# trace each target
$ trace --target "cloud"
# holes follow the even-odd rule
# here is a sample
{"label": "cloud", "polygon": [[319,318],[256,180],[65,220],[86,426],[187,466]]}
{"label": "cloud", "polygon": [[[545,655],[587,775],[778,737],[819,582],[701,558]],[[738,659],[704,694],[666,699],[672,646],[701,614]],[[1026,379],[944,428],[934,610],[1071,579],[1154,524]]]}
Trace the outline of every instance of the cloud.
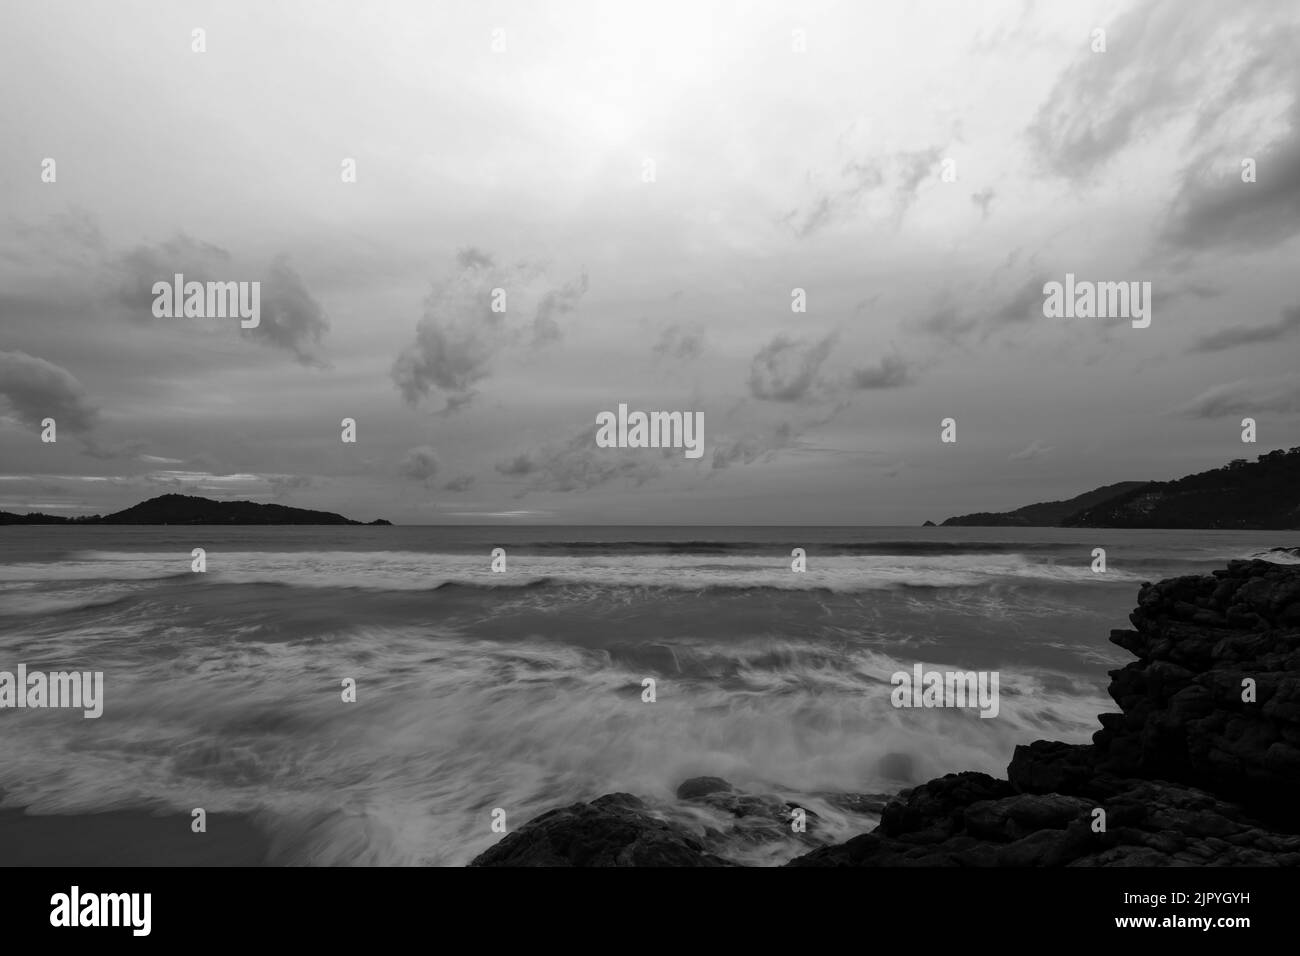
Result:
{"label": "cloud", "polygon": [[990,187],[978,192],[972,194],[970,198],[973,204],[980,208],[982,219],[987,219],[990,212],[990,207],[992,202],[996,196],[995,190]]}
{"label": "cloud", "polygon": [[246,332],[253,337],[262,339],[271,345],[291,351],[301,364],[324,368],[324,363],[318,356],[318,350],[330,325],[321,306],[310,294],[300,277],[289,264],[287,257],[282,255],[273,262],[262,289],[260,324]]}
{"label": "cloud", "polygon": [[750,393],[756,398],[773,401],[790,402],[802,400],[813,392],[818,383],[818,375],[834,344],[835,337],[834,332],[817,342],[794,340],[780,333],[770,343],[759,350],[752,359],[748,381]]}
{"label": "cloud", "polygon": [[1217,176],[1206,176],[1197,165],[1189,168],[1182,178],[1180,191],[1172,205],[1162,237],[1176,248],[1195,250],[1216,246],[1251,248],[1274,245],[1300,233],[1300,98],[1292,109],[1292,125],[1289,134],[1256,157],[1256,182],[1243,182],[1240,167]]}
{"label": "cloud", "polygon": [[588,290],[588,275],[584,272],[581,276],[558,288],[544,294],[538,306],[533,322],[533,343],[536,345],[558,340],[561,336],[560,328],[554,317],[575,311],[578,303]]}
{"label": "cloud", "polygon": [[109,263],[122,275],[115,299],[125,309],[129,318],[142,322],[155,322],[152,309],[155,296],[151,288],[159,281],[172,281],[175,274],[183,274],[186,282],[232,281],[238,278],[229,274],[232,257],[228,251],[218,246],[195,239],[183,233],[156,245],[140,245],[116,258],[110,258]]}
{"label": "cloud", "polygon": [[806,431],[829,422],[850,405],[847,401],[841,401],[828,410],[801,421],[787,420],[763,427],[751,429],[734,438],[720,436],[712,441],[711,471],[719,471],[734,465],[748,465],[771,458],[775,453],[797,447],[801,444],[800,437]]}
{"label": "cloud", "polygon": [[1300,411],[1300,378],[1284,376],[1266,379],[1242,380],[1210,388],[1187,403],[1178,410],[1182,416],[1194,418],[1210,418],[1266,412],[1287,413]]}
{"label": "cloud", "polygon": [[901,169],[899,182],[896,191],[896,216],[900,220],[917,198],[920,185],[929,175],[931,170],[940,158],[942,151],[938,146],[925,150],[898,153],[897,160]]}
{"label": "cloud", "polygon": [[970,332],[979,324],[976,318],[962,315],[952,304],[945,304],[924,316],[915,322],[915,327],[925,333],[950,341],[955,341]]}
{"label": "cloud", "polygon": [[1021,461],[1032,460],[1046,455],[1054,450],[1054,446],[1048,445],[1034,438],[1025,448],[1010,455],[1008,460],[1015,461]]}
{"label": "cloud", "polygon": [[892,388],[904,386],[912,381],[912,371],[907,362],[897,355],[885,355],[877,367],[862,367],[854,370],[851,374],[851,381],[854,388],[867,390]]}
{"label": "cloud", "polygon": [[533,451],[517,455],[494,466],[502,476],[527,478],[528,482],[521,494],[531,491],[565,492],[586,490],[618,480],[628,480],[639,486],[661,473],[660,464],[644,449],[611,449],[596,447],[594,430],[585,429],[559,445],[547,445]]}
{"label": "cloud", "polygon": [[[475,247],[460,250],[452,275],[434,286],[425,301],[423,315],[417,324],[415,340],[396,357],[390,373],[405,402],[414,406],[437,391],[445,396],[444,413],[451,414],[468,405],[477,385],[490,376],[495,357],[527,334],[534,347],[559,339],[561,332],[557,317],[573,312],[589,286],[586,273],[558,288],[537,292],[544,279],[538,266],[525,262],[512,267],[499,266],[491,255]],[[509,317],[532,313],[529,326],[510,326]],[[505,292],[505,311],[493,311],[495,289]],[[537,301],[532,309],[527,305],[534,297]]]}
{"label": "cloud", "polygon": [[156,245],[141,245],[108,262],[120,277],[115,300],[134,321],[157,322],[153,314],[154,284],[160,281],[171,282],[176,274],[183,274],[185,282],[257,281],[261,283],[259,325],[245,330],[237,322],[231,323],[235,330],[262,344],[292,352],[299,363],[320,368],[326,365],[319,356],[319,349],[329,326],[324,310],[289,263],[287,255],[276,256],[264,276],[245,272],[236,266],[230,253],[221,247],[181,234]]}
{"label": "cloud", "polygon": [[458,266],[463,269],[495,269],[495,263],[491,255],[475,247],[465,247],[458,251],[456,259]]}
{"label": "cloud", "polygon": [[1276,341],[1300,329],[1300,307],[1294,307],[1283,311],[1281,319],[1269,325],[1249,327],[1238,326],[1225,329],[1200,338],[1189,350],[1195,352],[1212,352],[1225,350],[1242,345]]}
{"label": "cloud", "polygon": [[[1224,128],[1244,115],[1252,100],[1264,103],[1281,89],[1295,91],[1298,72],[1294,50],[1298,39],[1295,8],[1266,3],[1221,4],[1210,0],[1160,0],[1138,4],[1105,26],[1107,46],[1105,52],[1092,52],[1090,37],[1079,34],[1074,63],[1062,73],[1026,131],[1038,159],[1048,172],[1075,180],[1088,179],[1137,141],[1152,138],[1173,122],[1195,119],[1180,130],[1182,155],[1239,154],[1240,135]],[[1174,230],[1177,239],[1210,241],[1200,230],[1216,231],[1218,226],[1207,214],[1214,202],[1204,205],[1182,200],[1184,228]],[[1194,48],[1197,57],[1185,55]]]}
{"label": "cloud", "polygon": [[750,431],[737,438],[717,440],[713,443],[711,466],[713,470],[720,470],[738,464],[748,465],[769,457],[777,451],[791,447],[794,443],[798,434],[793,423],[786,421],[765,430]]}
{"label": "cloud", "polygon": [[1140,4],[1106,26],[1107,50],[1093,53],[1089,35],[1079,34],[1075,60],[1058,79],[1026,132],[1041,163],[1052,173],[1074,179],[1087,177],[1129,145],[1139,133],[1147,133],[1180,113],[1192,94],[1203,67],[1191,59],[1183,60],[1184,50],[1203,48],[1206,5],[1184,0]]}
{"label": "cloud", "polygon": [[452,492],[462,492],[470,489],[475,484],[476,480],[474,476],[466,475],[461,475],[449,480],[442,486],[444,490]]}
{"label": "cloud", "polygon": [[1042,317],[1043,285],[1047,280],[1042,275],[1035,275],[991,306],[962,309],[948,301],[910,324],[919,331],[954,343],[979,329],[986,336],[1008,326],[1026,323]]}
{"label": "cloud", "polygon": [[399,473],[405,478],[427,484],[435,477],[439,469],[439,464],[433,449],[429,446],[419,446],[410,449],[399,465]]}
{"label": "cloud", "polygon": [[989,312],[988,321],[995,326],[1020,323],[1043,317],[1044,292],[1043,288],[1047,280],[1041,276],[1035,276],[1027,281],[999,306]]}
{"label": "cloud", "polygon": [[655,355],[685,361],[689,361],[699,357],[703,351],[704,332],[698,328],[684,329],[679,323],[673,323],[664,329],[653,349]]}
{"label": "cloud", "polygon": [[39,429],[44,418],[55,418],[57,428],[80,434],[88,433],[96,426],[99,412],[87,396],[86,390],[70,372],[43,359],[18,351],[0,351],[0,394],[22,424]]}
{"label": "cloud", "polygon": [[[870,213],[892,217],[896,229],[919,195],[920,188],[943,153],[942,147],[931,147],[923,150],[901,151],[883,156],[850,160],[843,165],[835,183],[818,191],[805,211],[793,210],[781,220],[791,227],[797,237],[806,238],[855,213],[872,194],[880,192],[881,196],[870,209]],[[886,188],[891,181],[893,188]]]}
{"label": "cloud", "polygon": [[498,463],[494,467],[497,472],[508,477],[516,477],[523,476],[533,473],[539,467],[528,454],[522,453],[509,460]]}

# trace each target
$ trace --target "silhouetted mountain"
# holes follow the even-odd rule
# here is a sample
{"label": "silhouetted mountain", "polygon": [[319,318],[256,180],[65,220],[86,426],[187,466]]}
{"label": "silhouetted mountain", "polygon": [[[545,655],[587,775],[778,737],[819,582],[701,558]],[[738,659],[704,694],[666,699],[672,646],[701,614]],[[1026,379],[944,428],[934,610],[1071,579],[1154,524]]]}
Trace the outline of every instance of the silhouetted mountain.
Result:
{"label": "silhouetted mountain", "polygon": [[1127,492],[1146,487],[1150,482],[1127,481],[1101,487],[1064,501],[1054,501],[1028,505],[1010,512],[998,513],[975,513],[950,518],[942,522],[942,526],[1060,526],[1065,519],[1083,510]]}
{"label": "silhouetted mountain", "polygon": [[1300,529],[1300,446],[1286,451],[1279,449],[1260,456],[1254,463],[1240,458],[1220,468],[1166,482],[1154,482],[1083,509],[1062,522],[1067,527],[1183,528],[1266,530]]}
{"label": "silhouetted mountain", "polygon": [[1106,486],[1065,501],[1041,503],[1002,513],[975,513],[946,519],[942,526],[1009,526],[1275,530],[1300,529],[1300,447],[1285,450],[1279,449],[1260,456],[1254,463],[1240,458],[1222,467],[1172,481],[1154,482],[1123,482]]}
{"label": "silhouetted mountain", "polygon": [[[0,511],[0,524],[77,524],[168,525],[360,525],[365,523],[348,519],[338,514],[297,508],[276,504],[261,504],[248,501],[216,501],[202,497],[168,494],[153,498],[127,509],[105,516],[90,516],[70,518],[33,513],[21,515]],[[383,519],[375,519],[370,525],[390,525]]]}

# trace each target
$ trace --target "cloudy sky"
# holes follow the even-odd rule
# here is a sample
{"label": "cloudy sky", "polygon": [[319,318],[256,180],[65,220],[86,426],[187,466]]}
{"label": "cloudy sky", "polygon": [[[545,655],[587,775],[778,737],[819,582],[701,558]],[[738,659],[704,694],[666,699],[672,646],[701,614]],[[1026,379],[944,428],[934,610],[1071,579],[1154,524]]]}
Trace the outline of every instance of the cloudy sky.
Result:
{"label": "cloudy sky", "polygon": [[[290,504],[406,523],[458,522],[904,524],[1070,496],[1114,480],[1171,478],[1300,441],[1300,6],[1272,2],[1004,3],[665,2],[77,3],[45,0],[5,6],[0,54],[0,510],[104,513],[168,491]],[[595,447],[595,415],[618,406],[704,412],[704,455]],[[153,317],[151,285],[179,272],[192,279],[262,282],[262,325],[242,330],[237,319]],[[1042,284],[1070,272],[1083,279],[1153,283],[1153,322],[1044,318]],[[1240,419],[1257,418],[1260,444],[1242,447]],[[942,418],[957,419],[957,443],[940,443]],[[357,420],[357,443],[340,441],[342,418]],[[58,442],[40,442],[43,418],[57,420]],[[506,289],[506,312],[491,311],[492,289]],[[807,311],[792,311],[793,289],[805,290]]]}

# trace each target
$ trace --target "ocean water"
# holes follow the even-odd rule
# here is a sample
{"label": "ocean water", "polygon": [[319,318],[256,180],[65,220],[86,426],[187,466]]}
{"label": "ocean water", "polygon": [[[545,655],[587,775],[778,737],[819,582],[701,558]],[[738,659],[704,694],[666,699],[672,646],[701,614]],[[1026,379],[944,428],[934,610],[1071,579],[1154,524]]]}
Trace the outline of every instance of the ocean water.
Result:
{"label": "ocean water", "polygon": [[[1110,628],[1125,627],[1141,581],[1211,570],[1232,557],[1270,556],[1268,548],[1297,545],[1294,533],[955,528],[15,527],[0,528],[0,669],[104,671],[104,716],[88,721],[77,711],[0,709],[0,787],[4,806],[53,815],[128,808],[247,813],[274,836],[273,863],[461,865],[501,838],[489,828],[494,808],[504,809],[510,830],[549,808],[615,791],[628,791],[712,838],[717,849],[745,863],[775,864],[807,849],[794,840],[717,839],[736,822],[677,807],[671,795],[684,778],[708,774],[803,805],[818,815],[817,839],[838,841],[873,828],[876,818],[842,795],[887,793],[953,770],[1003,772],[1015,745],[1042,738],[1087,742],[1107,709],[1107,671],[1131,659],[1107,640]],[[920,662],[928,669],[998,671],[1001,712],[990,720],[960,709],[894,709],[889,675]],[[508,572],[490,572],[490,551],[506,549]],[[207,573],[189,570],[194,547],[207,550]],[[1090,571],[1094,547],[1107,549],[1107,573]],[[792,573],[790,552],[807,551],[807,572]],[[357,702],[342,702],[342,679],[357,681]],[[642,702],[642,680],[655,678],[657,701]]]}

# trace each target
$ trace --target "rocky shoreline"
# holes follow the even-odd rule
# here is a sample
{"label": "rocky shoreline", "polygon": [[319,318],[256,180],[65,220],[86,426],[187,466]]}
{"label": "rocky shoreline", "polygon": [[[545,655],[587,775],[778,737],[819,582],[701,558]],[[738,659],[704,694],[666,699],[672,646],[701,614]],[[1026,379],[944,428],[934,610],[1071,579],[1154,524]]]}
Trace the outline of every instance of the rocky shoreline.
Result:
{"label": "rocky shoreline", "polygon": [[[1121,711],[1098,716],[1102,726],[1089,745],[1039,740],[1016,748],[1005,779],[970,772],[947,775],[879,801],[880,823],[875,830],[836,845],[818,845],[816,815],[806,813],[808,851],[785,864],[796,866],[1300,866],[1300,566],[1236,560],[1211,575],[1180,577],[1142,586],[1129,629],[1113,630],[1109,639],[1138,659],[1112,672],[1109,692]],[[669,818],[634,795],[619,793],[543,813],[474,859],[470,866],[736,866],[725,851],[727,835]],[[704,805],[735,818],[743,839],[789,838],[796,806],[775,797],[740,793],[723,779],[705,777],[685,781],[676,794],[681,806]],[[843,797],[875,811],[871,794]]]}

